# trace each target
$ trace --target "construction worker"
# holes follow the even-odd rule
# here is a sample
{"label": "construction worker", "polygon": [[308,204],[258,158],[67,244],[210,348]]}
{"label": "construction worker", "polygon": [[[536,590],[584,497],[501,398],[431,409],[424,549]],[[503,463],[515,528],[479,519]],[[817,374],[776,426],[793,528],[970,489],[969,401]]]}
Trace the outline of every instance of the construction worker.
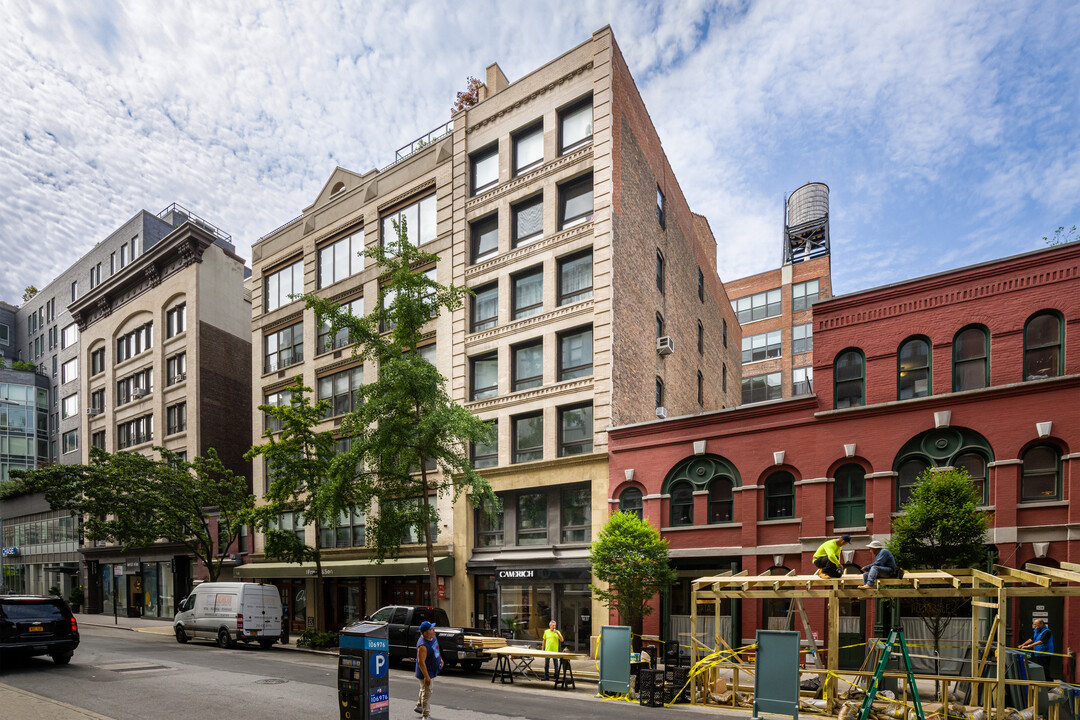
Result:
{"label": "construction worker", "polygon": [[1033,618],[1033,637],[1021,644],[1019,648],[1031,651],[1034,662],[1040,665],[1044,670],[1045,680],[1051,681],[1050,664],[1054,650],[1053,636],[1044,618]]}
{"label": "construction worker", "polygon": [[823,579],[838,578],[843,574],[841,555],[841,548],[851,542],[851,535],[844,534],[838,538],[830,539],[821,544],[815,553],[813,559],[813,563],[818,569],[817,576]]}
{"label": "construction worker", "polygon": [[879,540],[874,540],[869,543],[869,547],[874,554],[874,559],[871,564],[863,567],[863,583],[859,589],[874,589],[877,577],[896,577],[898,566],[892,553],[885,547],[883,542]]}

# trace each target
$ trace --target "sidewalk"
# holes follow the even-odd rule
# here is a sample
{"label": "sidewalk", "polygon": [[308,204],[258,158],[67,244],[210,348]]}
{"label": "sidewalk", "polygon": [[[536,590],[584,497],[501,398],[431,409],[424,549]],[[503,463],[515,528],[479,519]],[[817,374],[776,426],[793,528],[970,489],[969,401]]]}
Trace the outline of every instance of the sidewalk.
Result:
{"label": "sidewalk", "polygon": [[0,683],[0,705],[5,711],[4,715],[22,720],[113,720],[105,716]]}

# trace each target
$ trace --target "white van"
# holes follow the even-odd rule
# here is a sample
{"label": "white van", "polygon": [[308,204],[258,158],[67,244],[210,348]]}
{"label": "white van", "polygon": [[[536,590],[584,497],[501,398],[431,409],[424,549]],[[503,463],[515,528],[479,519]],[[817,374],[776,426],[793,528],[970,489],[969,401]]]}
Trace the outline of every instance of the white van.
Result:
{"label": "white van", "polygon": [[191,639],[215,640],[220,647],[233,647],[237,641],[246,643],[257,642],[265,649],[271,647],[280,637],[282,622],[282,605],[276,586],[258,583],[236,582],[200,583],[181,603],[174,619],[174,631],[178,642],[185,643]]}

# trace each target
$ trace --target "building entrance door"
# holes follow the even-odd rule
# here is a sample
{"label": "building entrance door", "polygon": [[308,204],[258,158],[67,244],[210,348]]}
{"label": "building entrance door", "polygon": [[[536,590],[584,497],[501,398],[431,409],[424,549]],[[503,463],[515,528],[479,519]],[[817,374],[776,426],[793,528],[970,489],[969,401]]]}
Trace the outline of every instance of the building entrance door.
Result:
{"label": "building entrance door", "polygon": [[588,584],[570,584],[558,585],[557,590],[559,597],[557,623],[570,650],[577,652],[588,652],[592,625],[591,608],[591,595]]}

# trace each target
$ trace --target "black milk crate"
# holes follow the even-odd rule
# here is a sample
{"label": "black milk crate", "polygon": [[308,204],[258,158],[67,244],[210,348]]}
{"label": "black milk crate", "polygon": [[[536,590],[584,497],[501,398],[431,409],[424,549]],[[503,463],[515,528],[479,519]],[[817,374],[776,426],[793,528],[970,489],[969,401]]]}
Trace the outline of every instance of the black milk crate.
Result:
{"label": "black milk crate", "polygon": [[638,671],[638,691],[661,689],[664,685],[664,671],[643,668]]}
{"label": "black milk crate", "polygon": [[656,707],[663,707],[665,704],[665,689],[661,686],[639,690],[639,703],[641,706]]}

